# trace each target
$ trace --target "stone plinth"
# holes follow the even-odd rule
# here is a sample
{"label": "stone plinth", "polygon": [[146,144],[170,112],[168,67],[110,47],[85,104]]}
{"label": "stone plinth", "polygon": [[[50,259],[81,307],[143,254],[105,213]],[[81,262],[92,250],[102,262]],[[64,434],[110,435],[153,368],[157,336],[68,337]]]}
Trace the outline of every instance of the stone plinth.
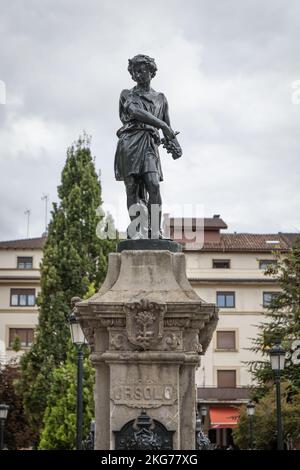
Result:
{"label": "stone plinth", "polygon": [[196,401],[195,370],[199,364],[200,355],[204,354],[217,323],[217,311],[214,304],[208,304],[201,300],[190,285],[186,277],[184,254],[162,250],[127,250],[110,255],[107,277],[99,292],[88,300],[76,304],[76,315],[84,330],[92,350],[91,359],[96,369],[95,402],[96,426],[95,449],[115,449],[115,433],[131,420],[135,420],[143,409],[151,419],[158,421],[169,431],[173,432],[173,448],[183,450],[195,448],[195,407]]}

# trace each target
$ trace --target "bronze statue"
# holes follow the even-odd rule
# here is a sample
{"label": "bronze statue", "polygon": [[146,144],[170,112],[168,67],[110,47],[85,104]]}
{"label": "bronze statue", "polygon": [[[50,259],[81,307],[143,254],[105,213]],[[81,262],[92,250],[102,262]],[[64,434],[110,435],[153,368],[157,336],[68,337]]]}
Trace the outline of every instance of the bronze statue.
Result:
{"label": "bronze statue", "polygon": [[[154,59],[144,55],[138,55],[129,60],[128,70],[136,84],[131,90],[126,89],[121,92],[119,106],[119,113],[123,126],[116,132],[119,139],[115,156],[115,176],[117,181],[124,181],[127,195],[127,206],[131,220],[136,220],[136,208],[140,215],[147,213],[146,229],[142,227],[132,235],[128,229],[128,238],[138,239],[143,238],[163,238],[161,231],[161,205],[160,182],[163,178],[158,148],[161,142],[174,159],[181,157],[182,152],[175,133],[171,128],[167,100],[163,93],[157,92],[150,86],[151,80],[156,74],[157,68]],[[164,139],[160,139],[159,128],[163,132]],[[156,208],[157,220],[155,221],[153,208]],[[135,211],[130,211],[133,206]]]}

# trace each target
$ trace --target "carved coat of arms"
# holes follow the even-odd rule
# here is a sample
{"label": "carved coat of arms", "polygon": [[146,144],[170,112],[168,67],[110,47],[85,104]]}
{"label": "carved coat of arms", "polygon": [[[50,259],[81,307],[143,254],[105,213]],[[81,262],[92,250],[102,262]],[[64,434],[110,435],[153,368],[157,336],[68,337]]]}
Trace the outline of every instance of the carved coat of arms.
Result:
{"label": "carved coat of arms", "polygon": [[129,303],[124,306],[124,310],[126,315],[126,327],[128,339],[132,344],[144,350],[150,349],[152,345],[159,343],[163,337],[164,317],[166,310],[166,305],[157,303],[146,299],[139,300],[141,301]]}

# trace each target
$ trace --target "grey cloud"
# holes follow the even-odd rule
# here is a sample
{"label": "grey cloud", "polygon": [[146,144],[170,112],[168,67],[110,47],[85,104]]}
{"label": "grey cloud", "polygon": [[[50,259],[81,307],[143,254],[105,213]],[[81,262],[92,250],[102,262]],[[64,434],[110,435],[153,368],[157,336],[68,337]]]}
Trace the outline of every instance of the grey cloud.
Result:
{"label": "grey cloud", "polygon": [[1,41],[0,79],[5,81],[7,88],[7,105],[0,105],[1,224],[0,239],[15,238],[26,235],[24,209],[32,208],[31,236],[40,235],[43,230],[43,205],[40,199],[42,192],[49,193],[51,200],[56,200],[56,191],[67,148],[83,129],[93,135],[92,150],[96,157],[96,166],[102,170],[103,199],[109,204],[124,203],[124,213],[117,222],[123,229],[127,219],[123,185],[114,181],[113,162],[116,140],[115,132],[120,125],[118,117],[118,100],[121,89],[133,86],[127,71],[127,58],[142,51],[156,57],[159,69],[152,86],[166,93],[169,101],[172,125],[179,130],[185,157],[175,162],[162,152],[165,181],[162,189],[166,203],[200,203],[204,205],[206,214],[221,213],[231,230],[270,231],[299,229],[299,132],[300,106],[291,104],[291,82],[300,78],[298,54],[299,30],[297,23],[300,12],[299,2],[245,0],[211,1],[154,0],[146,4],[139,1],[53,0],[3,2],[0,21]]}

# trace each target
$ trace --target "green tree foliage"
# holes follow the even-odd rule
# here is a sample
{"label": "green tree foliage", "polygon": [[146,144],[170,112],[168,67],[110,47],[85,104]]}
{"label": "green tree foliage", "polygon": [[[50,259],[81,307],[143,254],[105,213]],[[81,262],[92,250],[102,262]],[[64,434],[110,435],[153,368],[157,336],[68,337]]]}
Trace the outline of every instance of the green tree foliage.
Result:
{"label": "green tree foliage", "polygon": [[13,362],[6,364],[0,364],[0,402],[10,406],[7,419],[5,425],[5,437],[4,442],[6,447],[10,450],[14,450],[31,447],[35,437],[34,434],[29,425],[24,412],[22,396],[16,392],[14,385],[14,381],[18,379],[19,375],[19,370],[17,364]]}
{"label": "green tree foliage", "polygon": [[[76,378],[77,370],[76,355],[70,354],[65,364],[54,370],[51,388],[48,395],[46,411],[44,417],[44,425],[39,446],[39,450],[72,450],[76,448],[76,401],[77,385]],[[94,370],[87,356],[84,361],[83,386],[83,438],[88,434],[90,422],[94,415],[93,389],[94,381]]]}
{"label": "green tree foliage", "polygon": [[[262,449],[276,447],[276,422],[274,376],[270,363],[269,351],[278,339],[287,352],[286,364],[285,369],[281,373],[281,378],[284,383],[282,401],[284,437],[286,445],[290,440],[295,441],[300,438],[300,300],[300,238],[298,238],[290,252],[283,257],[278,256],[277,263],[269,267],[265,274],[275,277],[281,289],[280,293],[272,300],[265,315],[266,319],[259,326],[257,338],[253,339],[253,351],[263,355],[262,360],[257,360],[249,363],[250,368],[257,385],[253,390],[252,397],[257,403],[254,421],[255,425],[256,447]],[[235,432],[236,442],[244,448],[248,446],[248,432],[247,417],[244,409],[238,427]]]}
{"label": "green tree foliage", "polygon": [[18,383],[18,389],[22,392],[26,412],[34,430],[40,432],[49,392],[52,386],[57,382],[59,373],[53,371],[58,367],[64,365],[69,347],[69,335],[68,318],[70,311],[70,301],[73,296],[83,297],[92,282],[97,289],[105,277],[107,266],[107,256],[110,251],[115,251],[115,241],[100,238],[96,233],[97,227],[101,220],[99,209],[102,203],[100,183],[95,170],[94,163],[89,146],[89,138],[85,135],[68,149],[66,162],[61,175],[61,183],[58,189],[59,202],[53,204],[52,217],[49,225],[47,240],[44,247],[41,268],[41,293],[38,298],[39,314],[39,323],[35,340],[29,352],[21,358],[21,377]]}
{"label": "green tree foliage", "polygon": [[[70,343],[70,350],[65,364],[55,369],[53,373],[53,379],[50,392],[47,397],[47,405],[44,416],[43,427],[39,447],[40,450],[71,450],[76,448],[76,413],[77,405],[76,401],[77,397],[77,353],[76,348]],[[88,434],[90,422],[94,415],[94,398],[93,394],[95,373],[88,357],[89,353],[88,347],[83,346],[85,357],[83,367],[83,439]],[[88,298],[95,294],[96,290],[94,284],[90,284],[84,299]]]}
{"label": "green tree foliage", "polygon": [[[255,408],[255,413],[253,417],[253,440],[255,449],[269,450],[276,449],[277,441],[277,428],[276,413],[275,392],[272,386],[268,391],[265,396],[260,399]],[[283,433],[285,443],[292,448],[300,441],[300,392],[296,393],[291,396],[290,389],[290,384],[286,383],[282,385],[282,405]],[[238,427],[233,432],[234,442],[242,449],[250,448],[249,419],[246,410],[246,405],[242,409]]]}
{"label": "green tree foliage", "polygon": [[15,337],[12,343],[11,347],[13,351],[18,352],[21,350],[21,340],[19,336],[15,336]]}

